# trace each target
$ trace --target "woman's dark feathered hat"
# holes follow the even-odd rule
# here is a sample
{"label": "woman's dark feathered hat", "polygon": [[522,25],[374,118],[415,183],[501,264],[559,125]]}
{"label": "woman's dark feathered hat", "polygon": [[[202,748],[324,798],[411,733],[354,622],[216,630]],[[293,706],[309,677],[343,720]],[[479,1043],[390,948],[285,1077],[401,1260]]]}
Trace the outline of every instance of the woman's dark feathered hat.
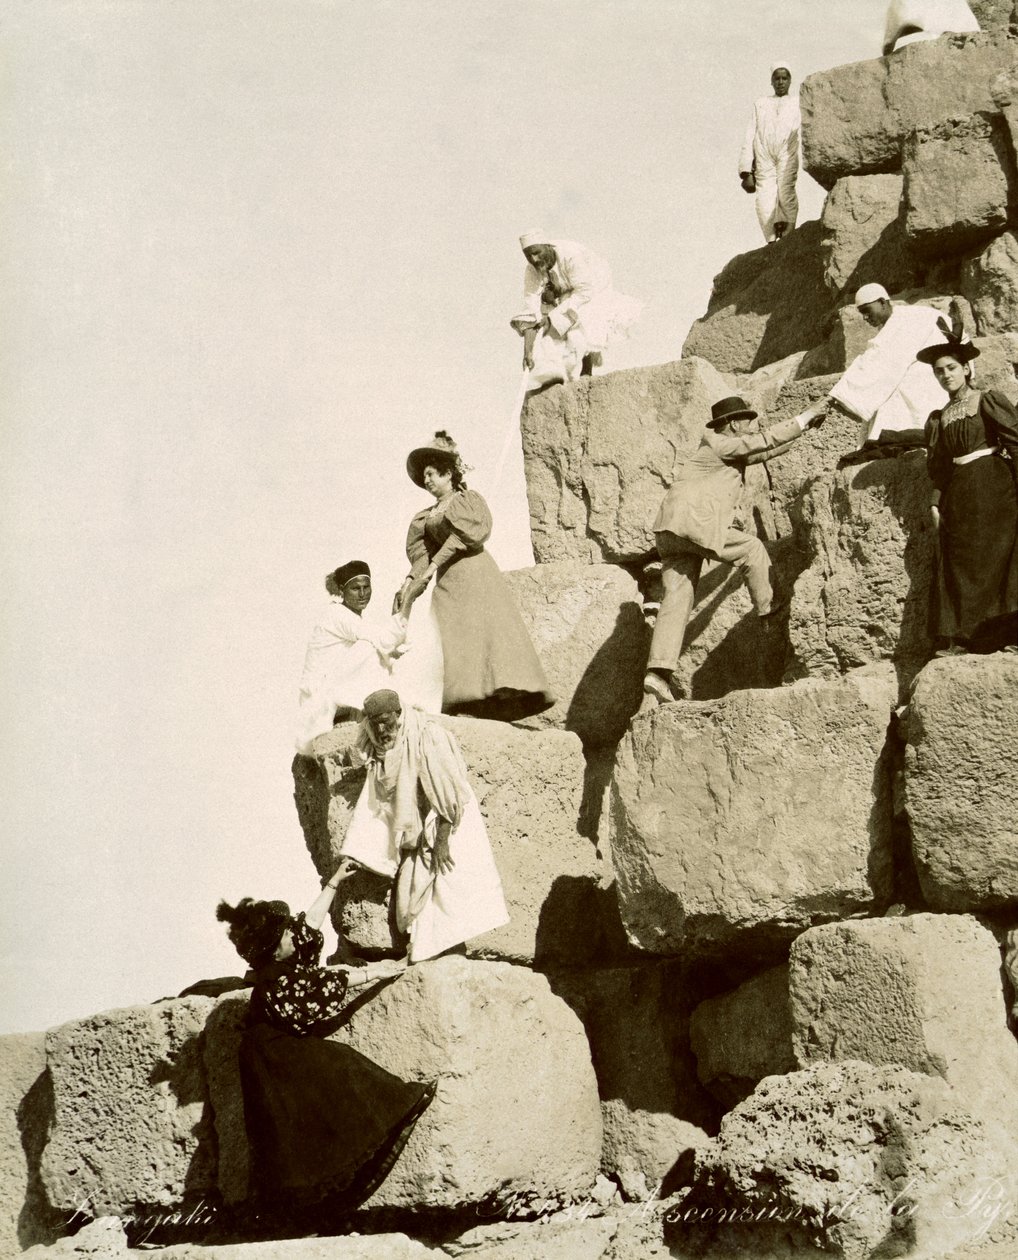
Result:
{"label": "woman's dark feathered hat", "polygon": [[416,448],[409,453],[406,465],[408,475],[415,484],[423,488],[423,472],[429,463],[443,468],[450,467],[461,476],[467,471],[453,439],[445,430],[435,431],[431,445]]}
{"label": "woman's dark feathered hat", "polygon": [[235,906],[231,906],[225,901],[221,901],[217,908],[217,919],[229,924],[229,937],[240,955],[253,969],[270,960],[291,920],[290,908],[286,902],[277,900],[271,901],[255,900],[246,896]]}
{"label": "woman's dark feathered hat", "polygon": [[969,362],[980,355],[980,351],[971,341],[965,332],[962,314],[956,300],[952,299],[949,308],[951,323],[940,317],[937,322],[938,328],[945,334],[945,341],[922,349],[915,355],[918,361],[931,365],[939,358],[948,355],[954,357],[962,364]]}

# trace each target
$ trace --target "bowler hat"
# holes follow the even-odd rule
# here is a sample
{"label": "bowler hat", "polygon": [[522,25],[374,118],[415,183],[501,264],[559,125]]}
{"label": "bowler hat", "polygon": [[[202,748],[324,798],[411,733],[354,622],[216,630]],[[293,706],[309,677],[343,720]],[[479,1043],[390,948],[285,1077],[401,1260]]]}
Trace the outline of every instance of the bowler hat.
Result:
{"label": "bowler hat", "polygon": [[757,419],[758,413],[750,407],[741,396],[733,395],[722,399],[712,405],[711,410],[711,418],[707,423],[707,427],[718,428],[736,419]]}

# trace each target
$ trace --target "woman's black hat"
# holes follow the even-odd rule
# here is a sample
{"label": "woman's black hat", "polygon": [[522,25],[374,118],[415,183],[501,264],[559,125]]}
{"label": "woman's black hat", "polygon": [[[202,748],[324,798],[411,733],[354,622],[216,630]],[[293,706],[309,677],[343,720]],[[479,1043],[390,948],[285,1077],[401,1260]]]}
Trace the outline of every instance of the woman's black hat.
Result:
{"label": "woman's black hat", "polygon": [[270,901],[258,900],[243,898],[234,908],[222,900],[217,907],[217,919],[229,923],[229,937],[240,955],[253,969],[270,960],[292,919],[288,903],[278,900]]}
{"label": "woman's black hat", "polygon": [[430,464],[443,468],[449,467],[461,473],[464,471],[458,450],[451,436],[446,431],[436,431],[431,445],[417,448],[411,451],[407,459],[406,468],[410,479],[419,487],[424,488],[423,477],[424,469]]}

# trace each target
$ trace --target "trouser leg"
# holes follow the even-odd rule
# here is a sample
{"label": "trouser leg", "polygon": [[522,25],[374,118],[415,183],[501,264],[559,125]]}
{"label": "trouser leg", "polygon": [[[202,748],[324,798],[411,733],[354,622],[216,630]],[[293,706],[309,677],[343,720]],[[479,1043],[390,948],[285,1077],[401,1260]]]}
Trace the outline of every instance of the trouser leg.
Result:
{"label": "trouser leg", "polygon": [[776,204],[774,214],[775,221],[782,221],[788,224],[788,231],[794,228],[798,213],[798,205],[796,188],[798,169],[798,160],[797,153],[785,153],[778,161],[776,169]]}
{"label": "trouser leg", "polygon": [[662,532],[657,535],[658,550],[662,560],[663,597],[653,632],[647,669],[673,671],[678,664],[685,632],[695,595],[695,591],[704,559],[703,555],[683,549],[675,536]]}
{"label": "trouser leg", "polygon": [[755,610],[762,617],[770,612],[773,598],[770,561],[766,549],[760,539],[731,527],[727,533],[723,547],[716,554],[718,559],[737,568],[748,588]]}
{"label": "trouser leg", "polygon": [[774,240],[774,221],[778,197],[777,171],[773,164],[758,161],[755,172],[756,188],[756,209],[758,220],[765,239],[769,242]]}

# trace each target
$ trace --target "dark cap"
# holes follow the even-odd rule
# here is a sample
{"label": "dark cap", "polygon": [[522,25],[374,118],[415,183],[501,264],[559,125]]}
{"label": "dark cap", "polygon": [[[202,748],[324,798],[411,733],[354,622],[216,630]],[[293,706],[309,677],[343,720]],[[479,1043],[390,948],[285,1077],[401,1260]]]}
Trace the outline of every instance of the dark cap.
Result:
{"label": "dark cap", "polygon": [[742,418],[751,419],[756,418],[758,413],[750,407],[742,397],[733,395],[720,400],[711,406],[711,418],[707,423],[707,427],[717,428],[733,420]]}
{"label": "dark cap", "polygon": [[370,577],[370,569],[366,562],[359,560],[352,560],[334,570],[330,576],[333,583],[337,589],[341,591],[344,585],[355,578],[362,575]]}
{"label": "dark cap", "polygon": [[373,718],[389,713],[400,713],[402,708],[399,696],[395,691],[388,689],[380,689],[369,694],[363,702],[362,709],[366,717]]}

